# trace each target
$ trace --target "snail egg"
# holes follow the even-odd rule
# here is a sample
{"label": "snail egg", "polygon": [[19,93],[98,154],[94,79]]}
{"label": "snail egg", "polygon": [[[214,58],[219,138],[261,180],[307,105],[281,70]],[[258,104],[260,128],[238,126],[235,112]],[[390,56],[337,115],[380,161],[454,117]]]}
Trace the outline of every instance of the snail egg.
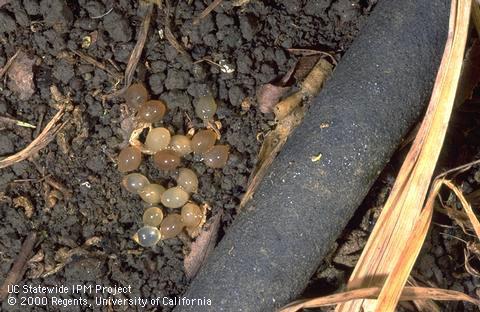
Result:
{"label": "snail egg", "polygon": [[128,146],[121,151],[118,157],[118,170],[121,172],[127,172],[135,170],[140,166],[142,159],[141,151],[137,148],[133,146]]}
{"label": "snail egg", "polygon": [[221,168],[225,166],[227,162],[229,154],[229,146],[225,145],[217,145],[213,147],[210,150],[204,154],[204,161],[206,165],[212,168]]}
{"label": "snail egg", "polygon": [[169,215],[165,217],[160,226],[160,230],[161,236],[164,239],[172,238],[179,234],[183,229],[184,225],[181,220],[181,216],[178,214],[169,214]]}
{"label": "snail egg", "polygon": [[140,120],[145,122],[152,123],[156,122],[162,119],[166,111],[166,106],[164,102],[160,100],[150,100],[141,105],[138,112],[138,116]]}
{"label": "snail egg", "polygon": [[160,202],[162,197],[162,195],[165,191],[165,189],[162,185],[156,184],[149,184],[144,187],[144,188],[140,189],[138,193],[142,199],[144,201],[150,204],[156,204]]}
{"label": "snail egg", "polygon": [[158,151],[154,156],[154,162],[157,167],[161,170],[173,170],[179,166],[181,162],[180,156],[175,152],[170,150],[161,150],[163,151]]}
{"label": "snail egg", "polygon": [[177,186],[166,190],[161,197],[161,202],[165,207],[172,208],[179,208],[183,206],[188,200],[189,199],[189,195],[186,191],[181,188]]}
{"label": "snail egg", "polygon": [[200,96],[195,106],[195,111],[197,116],[202,119],[207,121],[213,119],[214,114],[216,113],[217,107],[215,100],[211,94],[205,94],[207,95]]}
{"label": "snail egg", "polygon": [[199,206],[195,204],[191,203],[188,203],[182,207],[181,212],[181,219],[184,225],[188,227],[194,227],[200,224],[201,221],[203,217],[203,214]]}
{"label": "snail egg", "polygon": [[130,86],[126,91],[124,97],[126,104],[132,108],[136,109],[141,105],[147,101],[148,97],[148,92],[146,88],[140,83],[135,83]]}
{"label": "snail egg", "polygon": [[127,175],[123,178],[122,183],[123,187],[128,191],[132,193],[137,194],[139,190],[149,184],[149,182],[147,178],[143,175],[138,173],[132,173]]}
{"label": "snail egg", "polygon": [[159,230],[155,227],[151,226],[144,226],[137,231],[138,241],[139,244],[144,247],[151,247],[155,245],[160,239],[161,234]]}
{"label": "snail egg", "polygon": [[170,145],[171,149],[181,156],[183,156],[192,152],[191,141],[187,136],[183,135],[175,135],[171,138]]}
{"label": "snail egg", "polygon": [[186,191],[190,193],[192,192],[196,192],[198,188],[198,180],[197,176],[193,170],[186,168],[180,168],[177,180],[177,185],[182,188]]}
{"label": "snail egg", "polygon": [[159,226],[163,219],[163,214],[162,210],[158,207],[151,207],[147,209],[146,209],[143,215],[143,222],[145,225],[152,226],[156,227]]}
{"label": "snail egg", "polygon": [[196,154],[203,154],[213,147],[217,138],[216,133],[212,130],[201,130],[195,134],[192,139],[191,143],[193,152]]}
{"label": "snail egg", "polygon": [[154,152],[156,152],[164,149],[167,148],[171,140],[171,136],[169,130],[165,128],[161,127],[157,128],[154,128],[150,130],[146,137],[145,143],[145,147],[150,150]]}

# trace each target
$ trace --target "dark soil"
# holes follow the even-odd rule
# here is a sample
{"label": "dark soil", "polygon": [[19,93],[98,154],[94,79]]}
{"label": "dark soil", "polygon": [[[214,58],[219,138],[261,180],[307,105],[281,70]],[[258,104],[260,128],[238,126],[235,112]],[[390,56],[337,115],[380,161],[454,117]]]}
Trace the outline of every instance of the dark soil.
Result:
{"label": "dark soil", "polygon": [[[182,295],[189,283],[183,271],[183,257],[188,248],[188,239],[168,239],[152,249],[142,249],[130,238],[140,226],[143,207],[139,198],[128,193],[119,186],[122,176],[116,169],[115,157],[129,135],[121,129],[121,123],[126,117],[121,98],[103,102],[102,98],[120,87],[112,75],[78,58],[71,50],[77,50],[89,55],[113,71],[123,73],[136,40],[144,14],[137,1],[14,0],[0,9],[0,68],[20,48],[37,59],[34,68],[35,93],[27,100],[20,100],[20,95],[11,91],[3,81],[0,87],[0,114],[36,125],[38,130],[18,127],[0,130],[0,157],[20,150],[33,140],[55,113],[50,87],[55,84],[62,93],[70,95],[75,108],[64,117],[71,120],[52,143],[33,158],[0,171],[0,281],[4,279],[19,251],[23,240],[32,231],[39,233],[39,242],[34,250],[38,261],[30,265],[22,283],[45,286],[93,283],[108,286],[121,285],[133,287],[130,297],[150,298]],[[222,142],[230,145],[232,153],[226,167],[221,170],[209,169],[187,157],[185,164],[195,169],[200,175],[200,189],[194,200],[210,204],[213,215],[223,209],[223,228],[228,227],[236,213],[236,208],[244,192],[261,143],[257,138],[259,133],[266,133],[273,125],[271,116],[264,116],[256,109],[255,94],[259,86],[285,73],[297,59],[285,49],[292,48],[309,48],[332,52],[339,58],[355,36],[375,1],[352,0],[288,1],[254,1],[236,8],[227,0],[196,26],[192,25],[192,19],[206,7],[204,1],[172,1],[171,27],[174,35],[187,51],[189,55],[181,55],[164,38],[164,9],[156,9],[146,44],[135,74],[135,80],[144,82],[154,98],[162,98],[167,102],[169,110],[163,122],[176,133],[184,133],[191,122],[198,129],[202,123],[194,116],[193,103],[201,90],[210,89],[219,103],[217,117],[221,124]],[[149,158],[139,171],[162,183],[173,183],[172,178],[155,171]],[[53,205],[49,205],[53,188],[44,178],[53,178],[69,191]],[[14,207],[15,198],[26,197],[34,206],[33,216],[29,219],[22,208]],[[206,62],[192,63],[205,58],[234,68],[234,73],[223,73],[219,67]],[[27,309],[18,305],[12,307],[3,302],[2,310],[14,311]],[[62,264],[66,265],[47,277],[39,277]],[[92,45],[82,48],[82,43],[87,35],[92,39]],[[253,106],[245,108],[241,105],[245,99],[250,99]],[[57,311],[61,308],[49,306],[47,311]],[[58,295],[67,299],[81,295]],[[71,311],[89,309],[72,306]]]}

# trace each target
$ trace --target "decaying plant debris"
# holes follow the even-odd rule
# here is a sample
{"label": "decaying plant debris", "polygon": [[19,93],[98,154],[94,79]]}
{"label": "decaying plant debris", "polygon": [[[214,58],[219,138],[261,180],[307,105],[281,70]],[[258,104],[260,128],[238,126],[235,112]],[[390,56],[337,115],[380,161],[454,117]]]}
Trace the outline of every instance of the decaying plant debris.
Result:
{"label": "decaying plant debris", "polygon": [[305,78],[301,85],[300,89],[275,105],[274,109],[278,122],[274,130],[266,134],[259,153],[256,166],[251,175],[249,184],[240,204],[240,207],[244,207],[251,198],[273,161],[284,145],[292,132],[302,121],[307,108],[306,105],[301,106],[302,102],[319,93],[323,84],[332,72],[332,66],[326,59],[320,59]]}
{"label": "decaying plant debris", "polygon": [[22,278],[25,271],[24,269],[27,262],[30,257],[33,248],[36,242],[37,238],[37,234],[35,232],[31,232],[24,241],[20,252],[15,262],[0,288],[0,301],[2,301],[9,295],[8,289],[9,285],[17,284]]}
{"label": "decaying plant debris", "polygon": [[15,154],[4,158],[0,160],[0,169],[10,166],[16,163],[26,159],[34,155],[40,150],[46,146],[53,140],[55,139],[57,133],[62,129],[66,122],[61,123],[61,119],[64,114],[64,109],[60,109],[56,114],[50,121],[39,135],[26,147],[22,150]]}

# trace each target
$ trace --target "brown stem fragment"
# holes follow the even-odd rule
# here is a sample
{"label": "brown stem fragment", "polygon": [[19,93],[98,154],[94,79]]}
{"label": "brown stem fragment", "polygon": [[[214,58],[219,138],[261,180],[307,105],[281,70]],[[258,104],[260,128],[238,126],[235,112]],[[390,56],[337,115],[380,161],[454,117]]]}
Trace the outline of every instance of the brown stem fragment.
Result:
{"label": "brown stem fragment", "polygon": [[223,0],[214,0],[210,5],[201,12],[199,16],[195,17],[192,23],[194,24],[192,25],[197,25],[201,20],[202,19],[209,15]]}
{"label": "brown stem fragment", "polygon": [[165,0],[165,16],[164,21],[165,33],[165,37],[167,40],[180,54],[185,55],[187,54],[187,52],[177,40],[171,30],[170,25],[171,24],[170,17],[171,8],[169,0]]}
{"label": "brown stem fragment", "polygon": [[16,163],[26,159],[32,156],[40,150],[45,147],[53,140],[60,129],[62,129],[66,122],[62,123],[58,123],[64,114],[64,108],[61,108],[43,130],[38,137],[33,140],[29,145],[22,150],[12,155],[0,160],[0,169],[10,166]]}
{"label": "brown stem fragment", "polygon": [[257,164],[253,171],[246,191],[240,204],[241,210],[251,198],[265,175],[268,169],[277,155],[281,150],[292,132],[302,121],[307,107],[300,105],[303,99],[311,97],[318,93],[326,80],[332,72],[333,66],[324,59],[320,59],[307,76],[303,82],[300,90],[278,103],[274,110],[278,123],[275,129],[267,133],[260,149],[257,159]]}
{"label": "brown stem fragment", "polygon": [[[21,51],[22,50],[18,50],[7,62],[4,67],[0,69],[0,79],[5,75],[10,67],[17,57]],[[2,0],[0,0],[0,8],[3,4],[2,3]]]}
{"label": "brown stem fragment", "polygon": [[121,89],[113,93],[106,96],[105,98],[108,99],[122,95],[128,88],[131,84],[133,80],[134,73],[141,56],[147,37],[150,26],[152,16],[153,12],[153,3],[142,3],[141,1],[141,5],[146,5],[146,13],[143,21],[141,25],[139,34],[137,42],[131,54],[125,71],[124,82],[124,87]]}
{"label": "brown stem fragment", "polygon": [[37,235],[34,231],[27,236],[27,237],[23,243],[20,252],[11,269],[4,281],[0,289],[0,301],[4,301],[8,295],[8,286],[18,283],[23,276],[25,272],[25,266],[28,260],[31,255],[36,242]]}

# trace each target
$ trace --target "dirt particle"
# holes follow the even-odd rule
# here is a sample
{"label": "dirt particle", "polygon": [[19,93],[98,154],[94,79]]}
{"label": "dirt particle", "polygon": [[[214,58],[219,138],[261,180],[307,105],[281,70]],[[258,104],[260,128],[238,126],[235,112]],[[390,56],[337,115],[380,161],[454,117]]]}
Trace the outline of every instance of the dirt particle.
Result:
{"label": "dirt particle", "polygon": [[0,100],[0,112],[1,114],[5,114],[7,111],[7,104],[3,101]]}
{"label": "dirt particle", "polygon": [[302,7],[301,2],[300,0],[292,0],[288,1],[283,1],[283,3],[287,12],[290,14],[295,15],[299,14],[299,10],[300,11]]}
{"label": "dirt particle", "polygon": [[228,92],[229,99],[231,104],[235,106],[239,106],[242,104],[241,103],[245,97],[245,94],[243,90],[238,86],[234,86],[230,88]]}
{"label": "dirt particle", "polygon": [[15,60],[11,66],[8,72],[8,76],[10,79],[8,85],[9,89],[17,94],[18,94],[20,100],[25,100],[30,98],[34,94],[35,90],[33,79],[33,66],[35,62],[35,57],[30,57],[25,53],[21,52]]}
{"label": "dirt particle", "polygon": [[180,91],[172,91],[167,93],[161,97],[167,104],[168,109],[181,108],[181,109],[190,110],[192,109],[192,100],[190,96],[184,92]]}
{"label": "dirt particle", "polygon": [[221,29],[225,27],[226,26],[233,25],[234,23],[234,19],[224,14],[217,14],[216,17],[216,24],[218,29]]}
{"label": "dirt particle", "polygon": [[12,164],[12,169],[15,174],[19,177],[21,177],[28,171],[29,167],[28,162],[20,162],[13,165]]}
{"label": "dirt particle", "polygon": [[247,55],[246,54],[242,54],[237,60],[237,69],[239,73],[246,74],[250,72],[251,72],[251,68],[253,64],[253,62],[251,58]]}
{"label": "dirt particle", "polygon": [[340,0],[333,3],[329,14],[331,14],[337,19],[338,19],[341,24],[347,23],[355,19],[360,13],[360,6],[358,1],[345,0]]}
{"label": "dirt particle", "polygon": [[65,278],[75,281],[90,282],[97,281],[103,274],[104,265],[104,261],[100,259],[92,258],[85,258],[77,260],[71,263],[65,267]]}
{"label": "dirt particle", "polygon": [[26,12],[20,2],[16,2],[16,1],[11,3],[12,8],[14,11],[15,18],[18,24],[23,27],[27,27],[30,26],[30,20]]}
{"label": "dirt particle", "polygon": [[5,156],[14,153],[15,150],[13,142],[9,137],[9,136],[3,133],[0,136],[0,156]]}
{"label": "dirt particle", "polygon": [[217,45],[217,39],[215,35],[213,34],[207,34],[207,35],[203,37],[203,43],[208,46],[211,47],[216,47]]}
{"label": "dirt particle", "polygon": [[90,1],[85,5],[85,9],[88,13],[91,18],[94,17],[98,17],[104,14],[106,11],[105,7],[101,2],[97,1]]}
{"label": "dirt particle", "polygon": [[131,39],[132,35],[132,31],[129,20],[122,14],[121,14],[115,10],[110,13],[104,17],[104,20],[103,24],[105,29],[109,35],[114,41],[121,42],[127,42]]}
{"label": "dirt particle", "polygon": [[149,77],[149,85],[151,90],[153,94],[158,95],[162,93],[164,89],[164,86],[165,76],[162,72],[162,74],[154,74]]}
{"label": "dirt particle", "polygon": [[40,13],[40,7],[38,1],[34,0],[23,0],[23,6],[26,11],[29,15],[39,15]]}
{"label": "dirt particle", "polygon": [[159,60],[151,62],[150,66],[153,73],[158,73],[163,72],[165,71],[167,67],[167,63],[163,61]]}
{"label": "dirt particle", "polygon": [[14,19],[7,13],[3,11],[0,11],[0,33],[7,33],[12,32],[16,30],[16,24]]}
{"label": "dirt particle", "polygon": [[81,28],[81,29],[89,31],[93,31],[97,29],[98,25],[98,21],[97,19],[85,18],[80,18],[75,21],[75,27]]}
{"label": "dirt particle", "polygon": [[330,5],[331,5],[332,0],[318,0],[316,1],[307,1],[306,6],[305,4],[304,10],[305,14],[315,16],[322,16]]}
{"label": "dirt particle", "polygon": [[131,54],[134,48],[134,44],[129,42],[129,43],[120,44],[116,46],[115,53],[114,52],[115,58],[115,60],[123,63],[127,64]]}
{"label": "dirt particle", "polygon": [[168,71],[167,77],[165,81],[165,86],[168,90],[179,89],[185,89],[188,87],[189,79],[189,74],[186,72],[174,69],[172,69]]}
{"label": "dirt particle", "polygon": [[[240,16],[240,28],[243,38],[244,38],[248,41],[252,40],[255,34],[258,30],[258,23],[256,17],[252,15],[242,15],[244,16]],[[289,1],[284,2],[289,4]]]}
{"label": "dirt particle", "polygon": [[96,173],[100,173],[105,170],[106,166],[106,161],[105,159],[102,153],[102,155],[96,156],[89,159],[86,163],[87,168],[88,168],[94,172]]}
{"label": "dirt particle", "polygon": [[42,0],[40,3],[40,11],[44,18],[44,20],[49,26],[53,26],[55,30],[61,32],[65,32],[73,19],[73,14],[71,10],[67,5],[66,1],[58,0]]}
{"label": "dirt particle", "polygon": [[53,69],[53,76],[57,79],[65,84],[69,83],[70,79],[72,79],[75,73],[72,65],[67,62],[63,60],[60,60],[62,61],[56,63]]}

